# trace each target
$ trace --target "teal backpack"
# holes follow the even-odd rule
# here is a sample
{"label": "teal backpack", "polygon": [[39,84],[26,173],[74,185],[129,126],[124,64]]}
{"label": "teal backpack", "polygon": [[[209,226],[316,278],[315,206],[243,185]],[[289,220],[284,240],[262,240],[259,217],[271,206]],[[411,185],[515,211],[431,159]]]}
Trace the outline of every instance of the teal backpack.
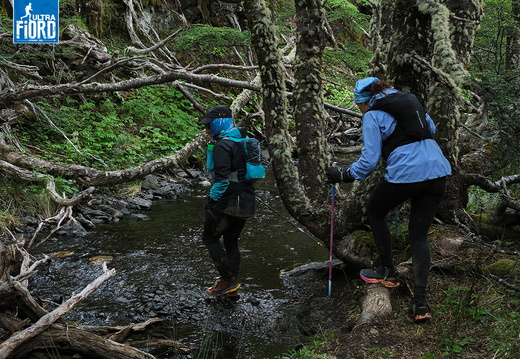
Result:
{"label": "teal backpack", "polygon": [[246,164],[246,174],[245,178],[249,181],[256,181],[254,180],[265,178],[266,173],[266,169],[262,164],[262,155],[260,143],[256,138],[247,137],[242,140],[243,144],[243,150],[245,154]]}
{"label": "teal backpack", "polygon": [[[235,138],[227,137],[225,138],[241,144],[241,148],[243,152],[246,164],[246,172],[245,177],[246,181],[255,181],[259,179],[265,178],[266,170],[262,163],[262,153],[260,143],[256,138],[248,137],[237,139]],[[213,168],[213,144],[208,145],[207,160],[207,169],[211,171]],[[232,179],[237,177],[235,172],[235,176],[231,175]]]}

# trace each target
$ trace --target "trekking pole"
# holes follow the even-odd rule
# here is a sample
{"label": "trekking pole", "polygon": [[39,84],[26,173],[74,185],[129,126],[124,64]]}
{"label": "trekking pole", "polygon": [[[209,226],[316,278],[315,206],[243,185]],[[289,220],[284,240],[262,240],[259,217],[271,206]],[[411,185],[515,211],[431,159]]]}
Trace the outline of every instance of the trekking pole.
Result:
{"label": "trekking pole", "polygon": [[331,222],[330,231],[329,254],[329,267],[328,290],[328,296],[329,300],[331,300],[332,288],[332,267],[333,245],[334,229],[335,207],[335,184],[333,184],[331,188],[331,217],[330,224]]}

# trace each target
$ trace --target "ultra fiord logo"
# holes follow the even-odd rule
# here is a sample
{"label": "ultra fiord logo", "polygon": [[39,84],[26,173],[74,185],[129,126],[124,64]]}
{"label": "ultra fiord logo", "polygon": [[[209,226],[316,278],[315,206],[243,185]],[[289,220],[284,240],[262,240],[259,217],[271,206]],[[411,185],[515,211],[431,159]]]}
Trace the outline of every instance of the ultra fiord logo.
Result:
{"label": "ultra fiord logo", "polygon": [[59,25],[59,0],[14,0],[13,15],[13,43],[58,43]]}

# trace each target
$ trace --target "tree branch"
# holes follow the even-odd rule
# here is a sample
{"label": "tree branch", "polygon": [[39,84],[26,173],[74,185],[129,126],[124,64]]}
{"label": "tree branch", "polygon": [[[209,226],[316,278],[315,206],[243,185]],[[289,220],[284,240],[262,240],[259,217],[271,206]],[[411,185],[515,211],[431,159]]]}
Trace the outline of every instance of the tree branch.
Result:
{"label": "tree branch", "polygon": [[494,182],[487,178],[481,175],[475,174],[461,174],[465,184],[470,185],[475,185],[483,189],[488,192],[492,193],[496,193],[504,189],[511,184],[520,183],[520,174],[503,177],[498,180]]}
{"label": "tree branch", "polygon": [[32,326],[22,331],[17,333],[2,343],[0,345],[0,359],[5,359],[19,346],[45,330],[57,320],[72,309],[108,279],[115,274],[115,269],[107,270],[105,262],[103,266],[104,273],[99,277],[87,286],[78,294],[73,296],[68,300],[60,305],[53,311],[43,316]]}

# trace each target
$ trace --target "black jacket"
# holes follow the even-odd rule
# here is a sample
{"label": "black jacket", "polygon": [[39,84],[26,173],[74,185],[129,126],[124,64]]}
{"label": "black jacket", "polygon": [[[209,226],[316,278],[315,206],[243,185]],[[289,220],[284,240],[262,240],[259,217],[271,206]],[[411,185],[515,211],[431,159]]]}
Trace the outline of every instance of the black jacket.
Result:
{"label": "black jacket", "polygon": [[214,182],[210,192],[210,197],[217,202],[212,206],[216,210],[237,218],[246,219],[253,217],[255,210],[255,190],[252,182],[245,181],[246,166],[244,153],[242,149],[242,143],[231,140],[225,137],[243,138],[247,135],[245,129],[239,128],[234,128],[221,135],[217,142],[213,150]]}

